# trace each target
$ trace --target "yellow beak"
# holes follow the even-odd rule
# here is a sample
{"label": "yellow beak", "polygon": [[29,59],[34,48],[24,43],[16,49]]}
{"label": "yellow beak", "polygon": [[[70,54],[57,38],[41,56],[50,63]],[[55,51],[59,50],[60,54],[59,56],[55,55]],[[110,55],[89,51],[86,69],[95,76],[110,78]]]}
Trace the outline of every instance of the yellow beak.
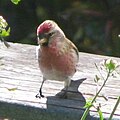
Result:
{"label": "yellow beak", "polygon": [[39,43],[42,47],[43,46],[48,44],[48,39],[47,38],[43,38],[43,39],[38,40],[38,45]]}

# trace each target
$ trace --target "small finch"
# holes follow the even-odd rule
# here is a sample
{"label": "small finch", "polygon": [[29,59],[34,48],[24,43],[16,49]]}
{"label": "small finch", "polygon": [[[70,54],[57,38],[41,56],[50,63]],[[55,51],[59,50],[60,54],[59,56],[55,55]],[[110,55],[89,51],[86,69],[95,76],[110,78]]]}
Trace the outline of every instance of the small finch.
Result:
{"label": "small finch", "polygon": [[36,96],[37,97],[44,97],[44,95],[42,93],[42,89],[44,81],[49,79],[50,80],[64,81],[65,92],[64,93],[61,97],[66,97],[68,88],[71,82],[71,78],[74,74],[76,71],[76,66],[78,62],[79,58],[79,55],[77,47],[68,39],[66,37],[64,33],[60,28],[54,21],[50,20],[46,20],[42,23],[41,23],[37,29],[37,33],[38,43],[40,46],[40,47],[38,50],[38,61],[40,69],[43,75],[43,79],[39,92]]}

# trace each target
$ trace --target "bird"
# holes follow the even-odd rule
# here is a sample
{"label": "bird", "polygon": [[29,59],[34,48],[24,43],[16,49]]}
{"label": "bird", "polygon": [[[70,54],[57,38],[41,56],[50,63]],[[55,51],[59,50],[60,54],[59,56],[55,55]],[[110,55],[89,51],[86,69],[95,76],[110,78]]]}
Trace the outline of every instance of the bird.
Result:
{"label": "bird", "polygon": [[75,74],[76,70],[76,67],[79,60],[79,53],[78,49],[72,41],[71,41],[67,38],[62,30],[55,21],[51,20],[46,20],[40,24],[37,29],[37,40],[40,47],[39,46],[38,53],[38,61],[39,67],[41,71],[43,76],[43,80],[40,87],[39,92],[36,96],[37,99],[38,97],[40,98],[45,96],[42,93],[42,91],[43,85],[46,80],[50,80],[63,81],[64,83],[64,87],[65,91],[64,92],[61,96],[63,98],[67,98],[67,92],[71,82],[71,77]]}

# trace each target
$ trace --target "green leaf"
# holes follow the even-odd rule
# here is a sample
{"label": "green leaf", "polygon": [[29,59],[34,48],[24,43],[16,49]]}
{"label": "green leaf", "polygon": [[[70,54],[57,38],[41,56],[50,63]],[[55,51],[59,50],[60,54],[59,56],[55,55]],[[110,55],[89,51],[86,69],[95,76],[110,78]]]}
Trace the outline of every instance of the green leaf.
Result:
{"label": "green leaf", "polygon": [[12,0],[10,1],[16,5],[18,5],[18,3],[22,0]]}
{"label": "green leaf", "polygon": [[5,29],[3,30],[2,31],[0,34],[1,37],[6,37],[10,35],[10,28],[6,31]]}
{"label": "green leaf", "polygon": [[85,108],[89,108],[93,106],[94,105],[90,102],[92,101],[87,101],[84,107]]}
{"label": "green leaf", "polygon": [[0,17],[0,37],[2,38],[10,35],[10,26],[7,30],[8,24],[5,19],[1,16]]}
{"label": "green leaf", "polygon": [[7,33],[10,33],[10,26],[7,31]]}
{"label": "green leaf", "polygon": [[96,84],[97,82],[98,84],[98,82],[100,79],[96,74],[94,80]]}
{"label": "green leaf", "polygon": [[109,59],[105,61],[106,70],[107,69],[109,70],[107,71],[113,72],[116,68],[116,63],[111,59]]}

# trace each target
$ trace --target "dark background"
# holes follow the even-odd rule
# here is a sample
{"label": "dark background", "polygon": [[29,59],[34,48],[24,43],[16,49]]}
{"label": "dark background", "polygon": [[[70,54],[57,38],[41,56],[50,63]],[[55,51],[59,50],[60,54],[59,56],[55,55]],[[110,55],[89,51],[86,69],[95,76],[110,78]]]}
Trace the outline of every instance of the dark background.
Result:
{"label": "dark background", "polygon": [[9,41],[30,44],[37,44],[36,35],[36,30],[39,24],[45,20],[47,19],[51,19],[57,22],[58,24],[62,29],[65,33],[68,38],[74,42],[79,49],[79,51],[93,53],[98,54],[102,54],[107,55],[116,56],[120,57],[120,39],[118,36],[120,33],[120,0],[21,0],[21,2],[17,5],[12,4],[10,0],[0,0],[0,15],[2,15],[6,20],[11,28],[11,33],[10,37],[7,38],[7,41]]}

